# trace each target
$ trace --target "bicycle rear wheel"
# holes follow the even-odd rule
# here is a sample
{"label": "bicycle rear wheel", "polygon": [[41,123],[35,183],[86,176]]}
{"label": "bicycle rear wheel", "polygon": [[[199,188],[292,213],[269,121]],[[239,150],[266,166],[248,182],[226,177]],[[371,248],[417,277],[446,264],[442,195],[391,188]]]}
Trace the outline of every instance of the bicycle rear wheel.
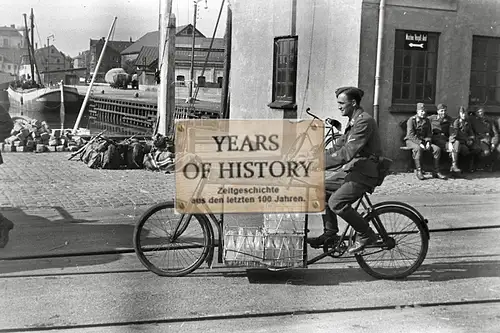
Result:
{"label": "bicycle rear wheel", "polygon": [[206,258],[213,243],[210,230],[210,222],[202,215],[174,214],[174,202],[165,202],[153,206],[141,216],[135,228],[133,242],[135,251],[142,264],[157,275],[174,277],[187,275],[198,268]]}
{"label": "bicycle rear wheel", "polygon": [[[385,229],[389,237],[385,242],[381,241],[374,245],[366,248],[364,252],[355,256],[358,263],[363,270],[375,278],[386,279],[397,279],[406,277],[416,271],[425,259],[428,249],[428,237],[422,222],[415,214],[408,210],[401,207],[391,206],[376,208],[370,220],[371,225],[377,225],[376,216],[377,216]],[[378,234],[380,240],[382,237]]]}

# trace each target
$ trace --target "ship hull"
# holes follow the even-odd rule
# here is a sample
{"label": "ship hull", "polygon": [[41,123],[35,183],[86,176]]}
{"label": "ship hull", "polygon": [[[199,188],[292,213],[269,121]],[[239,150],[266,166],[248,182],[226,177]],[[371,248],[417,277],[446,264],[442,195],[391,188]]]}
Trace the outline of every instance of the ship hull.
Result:
{"label": "ship hull", "polygon": [[[60,87],[55,87],[32,89],[23,89],[15,90],[10,87],[7,90],[10,104],[9,111],[11,117],[15,118],[17,117],[29,119],[36,119],[40,121],[45,121],[52,128],[61,128],[61,94]],[[73,127],[79,112],[83,99],[76,88],[64,86],[64,107],[65,111],[64,122],[64,127],[69,129]],[[84,122],[86,122],[88,117],[85,117]],[[80,127],[86,124],[80,123]]]}

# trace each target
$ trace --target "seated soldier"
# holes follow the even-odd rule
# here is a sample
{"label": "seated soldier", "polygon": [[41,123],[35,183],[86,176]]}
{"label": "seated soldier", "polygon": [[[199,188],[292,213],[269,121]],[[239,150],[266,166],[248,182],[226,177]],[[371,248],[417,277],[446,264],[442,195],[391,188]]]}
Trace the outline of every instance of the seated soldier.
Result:
{"label": "seated soldier", "polygon": [[[450,131],[450,127],[454,120],[447,114],[447,106],[444,104],[439,104],[437,107],[437,114],[429,116],[428,119],[430,120],[432,133],[431,142],[432,143],[440,147],[442,151],[448,151],[447,146],[449,139]],[[452,158],[452,165],[449,171],[460,173],[461,171],[458,167],[457,160],[458,162],[458,154],[454,154],[451,152],[450,154]]]}
{"label": "seated soldier", "polygon": [[474,160],[480,151],[479,148],[475,142],[475,136],[471,125],[469,121],[469,117],[465,108],[462,105],[459,109],[459,116],[453,123],[450,132],[449,142],[452,147],[452,153],[458,160],[458,155],[470,157],[469,164],[469,171],[472,172],[474,171]]}
{"label": "seated soldier", "polygon": [[485,109],[481,106],[475,113],[471,120],[471,124],[476,138],[476,142],[481,151],[480,155],[484,160],[484,167],[492,171],[494,162],[497,157],[497,155],[500,151],[500,147],[498,146],[499,140],[499,134],[494,122],[490,118],[485,116]]}
{"label": "seated soldier", "polygon": [[421,163],[421,159],[423,151],[428,151],[433,154],[434,168],[432,175],[435,178],[446,180],[448,178],[439,172],[439,164],[441,153],[441,148],[431,142],[431,125],[429,120],[426,116],[426,111],[423,103],[417,103],[417,110],[415,115],[409,118],[407,122],[407,133],[405,137],[406,146],[412,149],[412,154],[416,168],[416,175],[419,180],[423,180],[425,179],[422,172]]}

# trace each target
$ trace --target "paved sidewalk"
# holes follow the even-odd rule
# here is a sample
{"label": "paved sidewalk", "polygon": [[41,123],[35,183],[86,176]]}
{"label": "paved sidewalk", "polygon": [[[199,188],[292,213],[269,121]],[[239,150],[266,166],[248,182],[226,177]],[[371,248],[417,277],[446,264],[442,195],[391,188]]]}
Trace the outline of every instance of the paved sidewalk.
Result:
{"label": "paved sidewalk", "polygon": [[[174,175],[142,170],[110,170],[90,169],[82,162],[75,160],[68,161],[69,153],[3,153],[5,163],[0,166],[0,208],[13,207],[19,208],[28,207],[51,207],[56,206],[68,209],[77,209],[84,210],[90,208],[105,207],[112,208],[139,205],[147,205],[172,199],[175,192]],[[464,195],[475,196],[480,200],[491,194],[500,194],[500,172],[489,173],[485,172],[478,172],[461,179],[452,179],[445,181],[430,178],[423,181],[417,180],[413,173],[400,173],[388,176],[382,186],[376,189],[373,197],[402,197],[409,196],[415,198],[432,196],[446,200]]]}

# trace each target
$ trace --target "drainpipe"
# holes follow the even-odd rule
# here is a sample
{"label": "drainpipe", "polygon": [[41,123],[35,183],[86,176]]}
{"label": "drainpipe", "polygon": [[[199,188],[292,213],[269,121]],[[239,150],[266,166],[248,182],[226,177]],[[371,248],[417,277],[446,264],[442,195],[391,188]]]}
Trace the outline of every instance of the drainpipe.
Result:
{"label": "drainpipe", "polygon": [[380,0],[379,11],[378,33],[377,44],[376,64],[375,75],[374,101],[374,119],[378,124],[379,118],[379,102],[380,96],[379,98],[380,93],[381,65],[382,51],[384,27],[385,5],[386,0]]}

